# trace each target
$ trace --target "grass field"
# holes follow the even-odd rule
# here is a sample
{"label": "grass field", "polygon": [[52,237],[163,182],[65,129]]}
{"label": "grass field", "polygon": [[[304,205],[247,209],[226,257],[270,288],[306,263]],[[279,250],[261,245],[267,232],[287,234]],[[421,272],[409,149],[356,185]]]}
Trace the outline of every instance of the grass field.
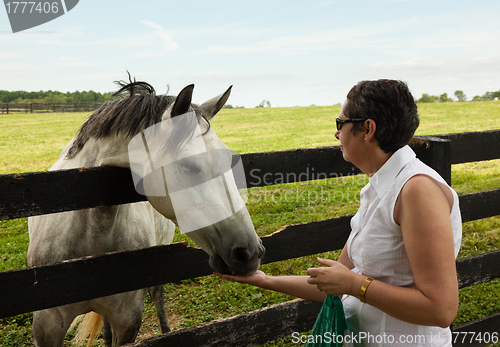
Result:
{"label": "grass field", "polygon": [[[334,120],[341,106],[323,107],[312,106],[289,108],[225,109],[211,122],[217,134],[231,149],[240,153],[335,145],[339,143],[334,137]],[[320,220],[355,212],[359,205],[359,191],[368,182],[364,175],[327,180],[251,189],[247,205],[257,231],[260,236],[274,232],[284,225]],[[63,114],[0,115],[0,174],[48,170],[57,159],[61,150],[75,134],[87,113]],[[165,285],[166,304],[171,328],[177,329],[253,310],[292,299],[288,296],[247,286],[222,281],[213,275]],[[416,135],[427,135],[500,129],[500,102],[420,104],[421,124]],[[455,321],[456,325],[495,313],[500,311],[500,280],[460,290],[460,310]],[[461,164],[452,166],[452,187],[460,194],[500,187],[500,159],[491,161]],[[25,267],[28,242],[27,218],[0,222],[0,271]],[[459,258],[500,248],[500,216],[463,224],[464,236]],[[30,313],[0,320],[0,347],[32,346]],[[316,266],[316,255],[302,258],[265,265],[261,269],[271,275],[304,274],[307,267]],[[152,304],[148,301],[144,310],[145,316],[140,338],[158,334],[159,329]],[[337,198],[327,203],[306,198],[323,190],[341,192]],[[289,338],[269,345],[284,346],[294,345]],[[329,252],[320,256],[336,259],[338,252]],[[174,241],[183,241],[186,237],[178,232]],[[285,195],[289,196],[285,201],[279,198]]]}

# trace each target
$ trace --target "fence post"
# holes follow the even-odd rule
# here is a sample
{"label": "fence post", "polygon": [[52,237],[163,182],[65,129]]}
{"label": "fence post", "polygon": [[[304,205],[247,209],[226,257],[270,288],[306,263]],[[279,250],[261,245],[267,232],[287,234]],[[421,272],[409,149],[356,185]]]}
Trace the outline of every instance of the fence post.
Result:
{"label": "fence post", "polygon": [[449,185],[451,185],[451,141],[449,140],[431,136],[415,136],[410,143],[410,144],[419,159],[438,172]]}
{"label": "fence post", "polygon": [[9,114],[9,105],[10,104],[6,103],[6,114]]}

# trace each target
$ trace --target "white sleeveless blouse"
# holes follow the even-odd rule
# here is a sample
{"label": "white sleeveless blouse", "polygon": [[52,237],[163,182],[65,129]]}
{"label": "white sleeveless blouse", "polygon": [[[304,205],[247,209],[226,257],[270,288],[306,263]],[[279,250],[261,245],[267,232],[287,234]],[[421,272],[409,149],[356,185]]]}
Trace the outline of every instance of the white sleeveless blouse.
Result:
{"label": "white sleeveless blouse", "polygon": [[[348,255],[355,267],[352,271],[395,286],[415,287],[411,266],[405,248],[401,228],[394,221],[393,213],[396,200],[404,184],[412,177],[418,174],[424,174],[449,187],[439,174],[419,160],[409,146],[405,146],[394,153],[376,174],[371,177],[368,184],[360,191],[360,208],[351,221],[351,233],[347,242]],[[343,301],[348,330],[344,341],[346,346],[451,346],[451,329],[434,326],[424,326],[408,323],[395,318],[370,305],[361,303],[356,297],[345,295]],[[454,240],[455,258],[461,246],[462,226],[458,197],[455,191],[449,188],[453,195],[453,205],[450,217]]]}

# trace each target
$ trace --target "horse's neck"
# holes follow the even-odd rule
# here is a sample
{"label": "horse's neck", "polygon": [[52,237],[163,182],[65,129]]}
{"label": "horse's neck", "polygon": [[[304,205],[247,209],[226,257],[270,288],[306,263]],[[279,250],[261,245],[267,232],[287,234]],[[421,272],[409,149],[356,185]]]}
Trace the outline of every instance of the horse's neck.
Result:
{"label": "horse's neck", "polygon": [[78,153],[75,157],[68,159],[67,154],[75,139],[72,139],[68,145],[63,150],[56,163],[52,166],[50,170],[68,169],[75,168],[90,167],[109,166],[124,167],[129,168],[130,166],[128,156],[128,140],[121,136],[112,136],[102,139],[89,139],[82,149]]}
{"label": "horse's neck", "polygon": [[[73,158],[67,158],[67,154],[73,143],[74,139],[64,148],[56,163],[52,166],[51,170],[106,166],[130,167],[127,153],[128,143],[126,139],[114,136],[108,138],[95,140],[90,138],[80,152]],[[110,229],[113,224],[119,210],[117,206],[104,206],[102,207],[97,207],[87,210],[73,211],[73,216],[79,220],[84,220],[90,226],[89,230],[94,234],[98,235]]]}

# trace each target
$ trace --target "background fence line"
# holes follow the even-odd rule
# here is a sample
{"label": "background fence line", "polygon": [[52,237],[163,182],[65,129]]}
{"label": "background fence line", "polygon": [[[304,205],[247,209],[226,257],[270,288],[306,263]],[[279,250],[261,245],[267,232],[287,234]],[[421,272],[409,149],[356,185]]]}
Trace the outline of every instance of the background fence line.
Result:
{"label": "background fence line", "polygon": [[[97,167],[43,172],[23,173],[0,175],[0,220],[95,207],[145,201],[145,197],[137,193],[134,188],[131,175],[128,169],[112,167]],[[242,154],[242,158],[248,188],[285,183],[290,183],[325,178],[354,175],[361,173],[356,167],[344,160],[339,146]],[[500,158],[500,130],[480,132],[440,135],[433,137],[415,137],[412,145],[418,157],[432,167],[449,182],[451,178],[451,164],[495,159]],[[438,155],[439,151],[449,153],[451,161]],[[438,139],[449,140],[444,142]]]}
{"label": "background fence line", "polygon": [[104,103],[92,102],[81,102],[79,103],[0,103],[0,114],[38,113],[52,113],[58,112],[62,113],[71,112],[91,112],[99,107]]}

